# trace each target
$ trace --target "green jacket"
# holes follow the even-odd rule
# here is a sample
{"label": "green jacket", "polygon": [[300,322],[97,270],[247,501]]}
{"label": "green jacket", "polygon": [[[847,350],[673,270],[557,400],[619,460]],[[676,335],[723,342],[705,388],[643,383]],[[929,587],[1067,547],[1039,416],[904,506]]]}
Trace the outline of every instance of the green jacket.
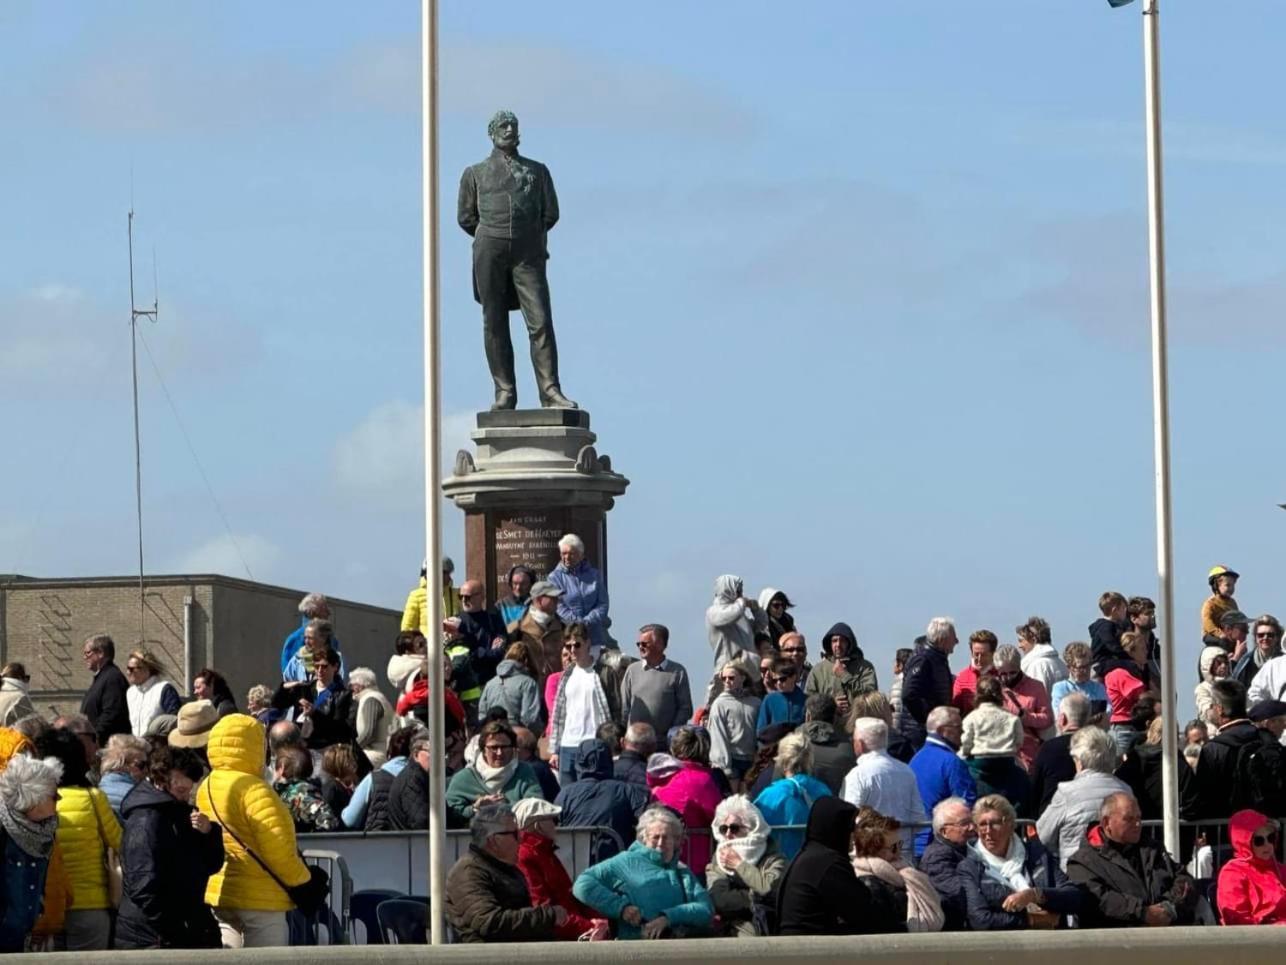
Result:
{"label": "green jacket", "polygon": [[842,694],[851,699],[857,695],[877,690],[878,686],[876,671],[873,665],[859,651],[850,655],[845,661],[845,669],[839,676],[835,672],[833,662],[829,659],[820,661],[814,665],[804,686],[805,694],[828,694],[836,698]]}
{"label": "green jacket", "polygon": [[[483,779],[473,767],[469,766],[456,773],[448,784],[446,800],[448,811],[466,826],[474,814],[474,800],[489,793]],[[501,791],[511,805],[527,797],[543,798],[539,782],[531,768],[525,762],[519,762],[514,773]]]}

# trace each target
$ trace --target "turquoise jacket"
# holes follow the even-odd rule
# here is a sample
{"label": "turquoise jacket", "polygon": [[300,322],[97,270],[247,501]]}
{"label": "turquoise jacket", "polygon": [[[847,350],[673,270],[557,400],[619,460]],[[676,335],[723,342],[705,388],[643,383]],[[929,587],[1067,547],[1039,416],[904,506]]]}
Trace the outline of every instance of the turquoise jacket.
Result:
{"label": "turquoise jacket", "polygon": [[688,867],[676,859],[666,865],[659,852],[636,841],[627,851],[592,866],[578,876],[573,887],[574,897],[617,923],[617,937],[621,939],[637,939],[641,937],[641,927],[627,924],[619,916],[628,905],[638,906],[644,923],[664,915],[672,927],[698,933],[708,933],[712,930],[714,911],[708,892]]}

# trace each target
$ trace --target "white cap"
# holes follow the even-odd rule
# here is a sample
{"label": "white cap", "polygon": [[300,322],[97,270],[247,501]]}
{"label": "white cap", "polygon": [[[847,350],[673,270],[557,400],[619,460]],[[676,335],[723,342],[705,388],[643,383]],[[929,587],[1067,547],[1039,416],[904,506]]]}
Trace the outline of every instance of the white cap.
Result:
{"label": "white cap", "polygon": [[520,800],[513,807],[513,812],[519,828],[526,829],[532,826],[537,820],[547,817],[556,817],[561,814],[562,808],[543,799],[531,797]]}

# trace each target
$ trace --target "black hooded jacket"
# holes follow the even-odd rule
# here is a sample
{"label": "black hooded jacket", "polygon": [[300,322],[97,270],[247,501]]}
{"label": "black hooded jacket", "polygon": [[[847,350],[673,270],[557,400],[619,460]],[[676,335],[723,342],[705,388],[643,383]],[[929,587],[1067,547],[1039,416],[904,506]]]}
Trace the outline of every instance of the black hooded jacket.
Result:
{"label": "black hooded jacket", "polygon": [[897,931],[905,929],[905,918],[881,896],[874,895],[855,874],[848,854],[857,808],[839,798],[827,797],[816,800],[810,812],[804,846],[788,867],[778,887],[778,914],[780,935],[828,935],[865,934]]}
{"label": "black hooded jacket", "polygon": [[115,947],[126,949],[155,947],[190,948],[219,948],[220,931],[204,898],[208,876],[219,871],[224,861],[223,835],[218,824],[213,824],[209,833],[202,834],[189,824],[194,808],[144,781],[136,785],[122,801],[123,832],[121,842],[121,859],[124,887],[116,923]]}
{"label": "black hooded jacket", "polygon": [[[637,817],[650,804],[650,792],[647,787],[613,778],[613,762],[609,747],[599,739],[587,739],[579,745],[575,761],[577,780],[560,791],[554,803],[562,808],[560,823],[567,827],[603,826],[612,828],[627,847],[632,842]],[[596,834],[591,844],[591,863],[597,863],[618,853],[618,843],[605,835]]]}
{"label": "black hooded jacket", "polygon": [[926,641],[918,646],[904,668],[901,698],[904,710],[923,728],[928,715],[934,708],[951,704],[953,679],[947,654]]}

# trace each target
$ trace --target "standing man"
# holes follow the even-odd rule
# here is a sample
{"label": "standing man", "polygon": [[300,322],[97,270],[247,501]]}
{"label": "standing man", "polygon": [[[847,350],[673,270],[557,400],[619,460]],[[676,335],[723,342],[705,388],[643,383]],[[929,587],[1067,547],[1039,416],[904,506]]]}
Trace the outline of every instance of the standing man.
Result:
{"label": "standing man", "polygon": [[[426,558],[422,565],[418,585],[411,590],[405,603],[401,625],[401,631],[418,630],[423,636],[428,637],[427,615],[427,571],[428,561]],[[450,557],[442,557],[442,607],[441,616],[445,620],[457,617],[461,611],[460,591],[451,583],[455,565]]]}
{"label": "standing man", "polygon": [[485,592],[482,583],[476,580],[466,580],[460,588],[461,612],[455,634],[463,640],[470,650],[470,660],[478,685],[484,685],[492,678],[509,642],[508,632],[496,608],[486,606]]}
{"label": "standing man", "polygon": [[849,625],[840,621],[829,629],[823,638],[822,646],[824,653],[803,687],[807,695],[825,694],[834,698],[839,716],[846,719],[850,713],[852,699],[862,693],[878,690],[877,674],[873,664],[865,658]]}
{"label": "standing man", "polygon": [[494,387],[493,410],[515,409],[517,401],[513,348],[509,330],[509,311],[521,309],[528,331],[532,361],[542,407],[573,409],[578,406],[563,395],[559,383],[557,350],[546,270],[548,256],[547,235],[559,219],[558,202],[550,173],[544,165],[519,155],[519,121],[511,111],[497,111],[486,128],[495,148],[486,160],[466,168],[461,177],[458,201],[458,224],[473,239],[473,295],[483,308],[484,344]]}
{"label": "standing man", "polygon": [[564,592],[550,581],[539,581],[530,587],[529,605],[520,618],[506,626],[510,640],[526,643],[541,673],[539,683],[542,688],[549,675],[562,669],[561,654],[564,638],[565,625],[557,614],[559,599]]}
{"label": "standing man", "polygon": [[953,680],[949,665],[949,656],[959,642],[953,620],[943,617],[935,617],[929,623],[922,643],[917,642],[917,648],[908,661],[904,672],[902,696],[903,705],[908,715],[906,736],[917,749],[925,740],[925,724],[929,713],[936,707],[951,704]]}
{"label": "standing man", "polygon": [[672,727],[689,722],[693,711],[688,674],[685,668],[665,655],[669,637],[668,627],[653,622],[640,628],[637,644],[641,659],[628,667],[621,684],[621,707],[627,725],[641,722],[650,724],[657,735],[666,735]]}
{"label": "standing man", "polygon": [[1249,625],[1253,643],[1235,664],[1230,660],[1231,671],[1230,676],[1249,688],[1263,666],[1281,653],[1282,625],[1272,614],[1262,614]]}
{"label": "standing man", "polygon": [[93,676],[93,680],[82,702],[81,713],[89,719],[94,729],[100,747],[104,747],[112,734],[132,734],[128,710],[127,695],[129,684],[121,670],[114,663],[115,648],[112,638],[104,633],[89,638],[84,645],[82,653],[86,666]]}

